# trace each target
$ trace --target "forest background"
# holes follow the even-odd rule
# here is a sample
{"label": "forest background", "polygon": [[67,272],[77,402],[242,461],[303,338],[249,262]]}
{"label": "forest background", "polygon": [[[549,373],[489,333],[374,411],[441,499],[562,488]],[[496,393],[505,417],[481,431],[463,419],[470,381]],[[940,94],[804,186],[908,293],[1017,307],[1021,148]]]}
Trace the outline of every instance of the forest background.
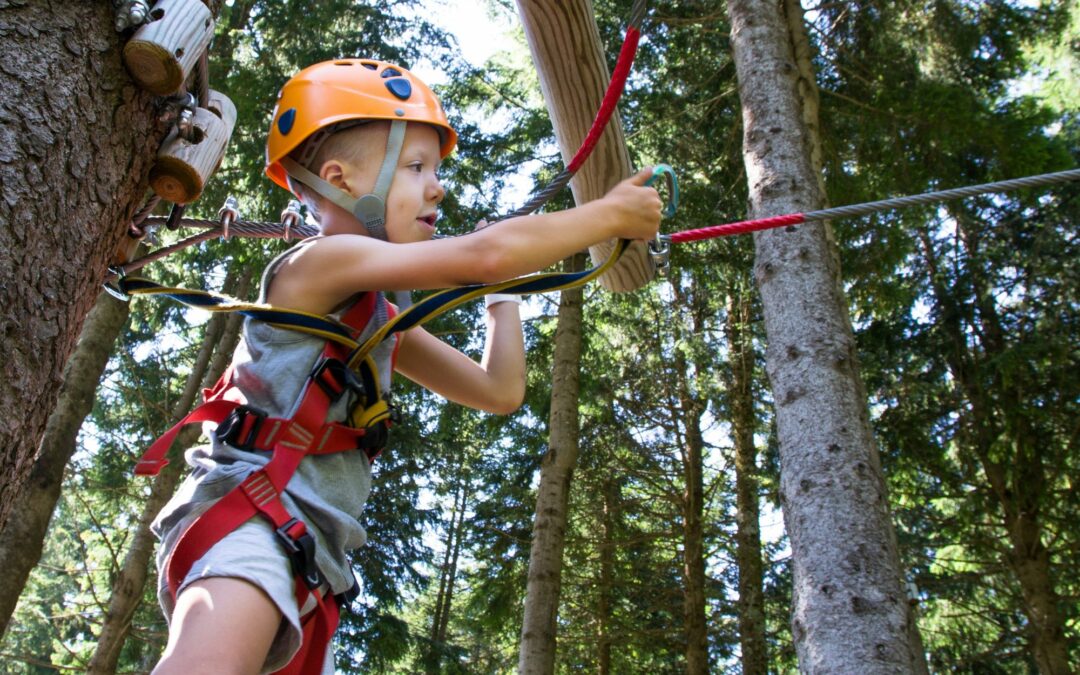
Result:
{"label": "forest background", "polygon": [[[1078,668],[1078,460],[1078,189],[1068,186],[887,213],[832,224],[908,591],[931,672],[1066,672]],[[587,289],[579,401],[581,453],[571,487],[559,610],[558,671],[687,672],[692,606],[704,608],[706,664],[714,672],[786,672],[798,670],[790,622],[792,561],[781,523],[780,469],[750,237],[678,246],[667,276],[630,295]],[[1080,4],[1075,2],[857,1],[806,4],[805,24],[819,104],[822,171],[830,204],[838,205],[1076,167],[1080,134]],[[164,645],[166,629],[154,598],[145,523],[176,484],[175,473],[151,483],[132,475],[137,456],[189,403],[196,385],[229,353],[237,325],[157,301],[121,303],[103,294],[92,313],[35,467],[36,485],[62,476],[55,508],[28,488],[16,517],[29,523],[39,503],[50,526],[41,551],[23,541],[0,537],[0,560],[21,562],[29,574],[7,580],[0,668],[11,673],[149,671]],[[547,447],[556,299],[543,297],[528,304],[529,393],[525,406],[511,418],[493,418],[448,405],[401,381],[396,395],[407,414],[375,470],[376,485],[364,518],[371,541],[353,557],[365,593],[338,633],[339,672],[511,672],[517,664],[537,474]],[[286,196],[261,176],[262,142],[275,93],[290,73],[319,60],[360,54],[446,74],[438,88],[462,140],[442,172],[448,192],[439,227],[455,233],[518,204],[522,175],[541,183],[562,169],[536,75],[519,28],[510,28],[509,48],[478,64],[468,63],[427,2],[237,0],[222,6],[210,60],[210,84],[234,100],[239,116],[226,161],[191,214],[212,218],[227,193],[240,197],[245,218],[276,221]],[[673,229],[737,220],[747,212],[740,104],[724,2],[650,2],[644,38],[620,113],[634,165],[670,162],[680,174],[683,201]],[[145,270],[161,283],[220,289],[253,298],[252,280],[283,243],[236,239],[206,242]],[[479,349],[482,308],[474,307],[437,320],[431,329],[467,352]],[[610,68],[622,37],[630,2],[594,3]],[[78,371],[100,383],[89,414],[79,414]],[[690,584],[686,551],[700,551],[706,584]],[[488,10],[513,27],[513,5],[493,1]]]}

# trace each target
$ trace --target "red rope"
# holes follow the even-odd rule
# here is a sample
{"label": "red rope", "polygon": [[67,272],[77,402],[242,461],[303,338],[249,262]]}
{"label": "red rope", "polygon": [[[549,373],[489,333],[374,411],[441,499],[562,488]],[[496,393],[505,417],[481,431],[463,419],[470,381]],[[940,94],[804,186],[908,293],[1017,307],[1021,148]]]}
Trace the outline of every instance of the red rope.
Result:
{"label": "red rope", "polygon": [[671,243],[681,243],[746,233],[790,225],[805,223],[804,214],[796,213],[760,219],[736,222],[671,233],[670,238]]}
{"label": "red rope", "polygon": [[588,157],[598,142],[612,114],[621,95],[633,63],[641,31],[631,26],[627,31],[610,83],[592,126],[581,146],[565,169],[571,173],[576,172]]}

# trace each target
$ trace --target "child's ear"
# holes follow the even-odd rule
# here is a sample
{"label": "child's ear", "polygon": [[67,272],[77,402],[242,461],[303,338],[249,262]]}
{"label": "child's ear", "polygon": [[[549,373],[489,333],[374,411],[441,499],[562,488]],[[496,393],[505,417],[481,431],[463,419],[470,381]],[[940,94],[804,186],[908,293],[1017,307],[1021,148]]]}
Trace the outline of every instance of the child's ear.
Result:
{"label": "child's ear", "polygon": [[339,189],[346,189],[345,178],[344,180],[345,169],[344,165],[339,160],[328,160],[322,166],[320,170],[319,175],[322,179]]}

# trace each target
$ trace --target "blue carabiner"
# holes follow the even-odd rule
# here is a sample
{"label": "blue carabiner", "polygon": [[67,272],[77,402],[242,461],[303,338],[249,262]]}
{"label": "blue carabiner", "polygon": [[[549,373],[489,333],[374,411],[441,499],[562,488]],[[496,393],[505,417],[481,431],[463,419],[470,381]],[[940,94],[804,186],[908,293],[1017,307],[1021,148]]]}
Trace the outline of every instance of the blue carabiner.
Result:
{"label": "blue carabiner", "polygon": [[669,218],[673,216],[677,209],[679,201],[679,193],[677,177],[674,170],[671,166],[664,164],[660,164],[653,167],[653,174],[645,183],[646,186],[652,186],[661,175],[665,178],[668,191],[668,201],[662,213],[663,218]]}

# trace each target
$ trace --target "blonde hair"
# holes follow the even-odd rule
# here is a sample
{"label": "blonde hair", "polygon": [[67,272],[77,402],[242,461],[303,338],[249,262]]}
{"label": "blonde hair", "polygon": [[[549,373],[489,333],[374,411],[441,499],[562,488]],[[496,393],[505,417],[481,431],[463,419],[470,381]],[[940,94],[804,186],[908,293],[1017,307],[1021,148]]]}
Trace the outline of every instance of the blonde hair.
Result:
{"label": "blonde hair", "polygon": [[[317,175],[325,163],[334,160],[345,162],[354,165],[360,165],[374,157],[381,157],[381,152],[385,152],[385,133],[388,133],[389,122],[378,120],[359,120],[342,123],[316,132],[290,153],[289,157]],[[293,184],[300,197],[316,221],[320,220],[320,207],[324,198],[315,191],[302,183],[293,179]],[[374,131],[386,132],[373,135]]]}

